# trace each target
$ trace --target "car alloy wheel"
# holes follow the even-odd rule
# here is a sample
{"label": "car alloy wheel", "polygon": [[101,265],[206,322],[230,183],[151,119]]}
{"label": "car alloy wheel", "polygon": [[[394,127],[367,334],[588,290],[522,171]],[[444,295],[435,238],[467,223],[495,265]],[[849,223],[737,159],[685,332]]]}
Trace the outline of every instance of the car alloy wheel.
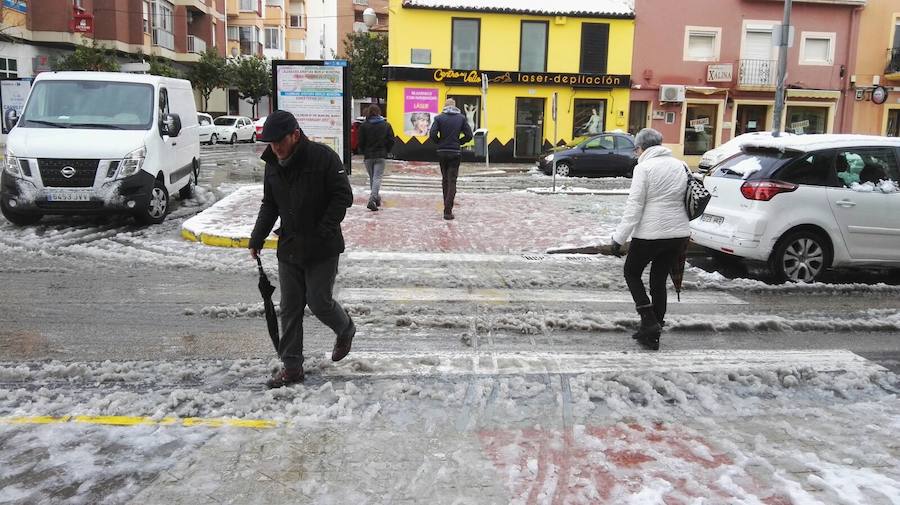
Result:
{"label": "car alloy wheel", "polygon": [[556,163],[556,174],[559,176],[570,176],[570,167],[568,163]]}
{"label": "car alloy wheel", "polygon": [[808,232],[800,232],[786,237],[777,245],[773,259],[772,269],[779,281],[789,280],[796,282],[814,282],[824,270],[827,264],[827,250],[821,237],[814,233]]}

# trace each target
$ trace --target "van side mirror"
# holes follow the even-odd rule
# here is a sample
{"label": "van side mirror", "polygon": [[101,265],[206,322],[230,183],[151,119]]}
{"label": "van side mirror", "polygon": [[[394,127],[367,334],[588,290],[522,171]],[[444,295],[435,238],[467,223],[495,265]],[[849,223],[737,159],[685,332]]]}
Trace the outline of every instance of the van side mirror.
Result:
{"label": "van side mirror", "polygon": [[177,137],[179,134],[182,128],[180,117],[178,114],[164,114],[160,122],[160,134],[172,137]]}

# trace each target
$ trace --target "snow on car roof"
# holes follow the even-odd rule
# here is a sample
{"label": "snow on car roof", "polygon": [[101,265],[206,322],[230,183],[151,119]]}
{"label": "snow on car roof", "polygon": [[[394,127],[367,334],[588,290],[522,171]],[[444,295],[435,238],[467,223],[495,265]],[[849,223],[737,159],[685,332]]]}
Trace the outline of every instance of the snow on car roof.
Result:
{"label": "snow on car roof", "polygon": [[811,134],[807,135],[797,135],[774,138],[775,137],[762,137],[758,139],[751,139],[743,143],[742,148],[752,148],[773,149],[781,151],[792,150],[806,152],[822,149],[866,146],[889,145],[900,147],[900,138],[886,137],[867,135],[841,134]]}
{"label": "snow on car roof", "polygon": [[403,7],[412,8],[423,8],[470,11],[481,11],[530,14],[605,17],[621,17],[630,18],[634,17],[634,0],[556,0],[552,2],[545,0],[403,0]]}

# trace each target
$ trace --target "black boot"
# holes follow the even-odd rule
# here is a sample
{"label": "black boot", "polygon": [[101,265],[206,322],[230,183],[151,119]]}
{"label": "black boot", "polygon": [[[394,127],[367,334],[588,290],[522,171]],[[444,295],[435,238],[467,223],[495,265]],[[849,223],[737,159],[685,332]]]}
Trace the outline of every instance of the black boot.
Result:
{"label": "black boot", "polygon": [[647,305],[636,307],[641,319],[640,327],[634,337],[644,347],[651,350],[659,350],[659,339],[661,331],[661,327],[657,319],[652,305]]}

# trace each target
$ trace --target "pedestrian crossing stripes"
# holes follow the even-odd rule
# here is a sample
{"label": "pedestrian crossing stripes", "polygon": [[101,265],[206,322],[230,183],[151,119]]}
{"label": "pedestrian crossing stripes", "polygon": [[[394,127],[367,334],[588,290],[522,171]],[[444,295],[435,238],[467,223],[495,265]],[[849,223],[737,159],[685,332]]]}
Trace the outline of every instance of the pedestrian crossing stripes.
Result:
{"label": "pedestrian crossing stripes", "polygon": [[[598,291],[531,289],[477,289],[412,287],[414,288],[342,288],[337,295],[342,301],[359,303],[381,301],[406,302],[469,302],[492,303],[603,303],[633,303],[631,296],[627,291]],[[723,292],[682,292],[682,302],[709,305],[746,305],[748,302]],[[674,299],[675,293],[669,294]]]}

